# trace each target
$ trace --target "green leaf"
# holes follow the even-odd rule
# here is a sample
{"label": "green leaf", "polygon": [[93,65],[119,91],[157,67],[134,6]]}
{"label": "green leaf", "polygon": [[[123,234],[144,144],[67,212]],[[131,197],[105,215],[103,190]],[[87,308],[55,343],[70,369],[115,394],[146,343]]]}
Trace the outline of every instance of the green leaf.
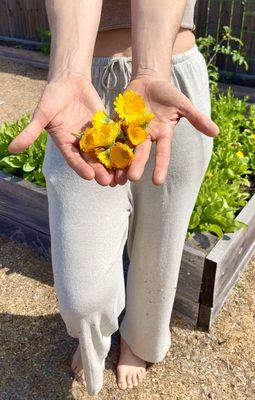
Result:
{"label": "green leaf", "polygon": [[207,227],[208,231],[211,232],[215,233],[219,238],[222,238],[223,236],[224,235],[222,230],[220,226],[215,224],[208,224]]}
{"label": "green leaf", "polygon": [[28,172],[30,172],[34,170],[35,169],[35,165],[32,161],[28,160],[23,166],[23,171]]}

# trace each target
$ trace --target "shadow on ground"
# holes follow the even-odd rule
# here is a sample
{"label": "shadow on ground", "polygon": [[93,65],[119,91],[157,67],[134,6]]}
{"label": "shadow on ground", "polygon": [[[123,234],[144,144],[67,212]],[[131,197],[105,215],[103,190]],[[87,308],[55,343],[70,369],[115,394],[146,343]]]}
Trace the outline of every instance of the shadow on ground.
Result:
{"label": "shadow on ground", "polygon": [[[76,348],[78,341],[67,335],[64,324],[59,314],[43,316],[26,316],[4,313],[0,315],[1,331],[0,337],[2,349],[1,366],[1,373],[0,396],[1,400],[18,399],[75,399],[71,393],[72,384],[73,380],[70,371],[70,366],[72,355]],[[117,358],[119,338],[118,334],[114,334],[112,338],[112,345],[106,361],[106,369],[110,369],[115,373],[115,366]]]}

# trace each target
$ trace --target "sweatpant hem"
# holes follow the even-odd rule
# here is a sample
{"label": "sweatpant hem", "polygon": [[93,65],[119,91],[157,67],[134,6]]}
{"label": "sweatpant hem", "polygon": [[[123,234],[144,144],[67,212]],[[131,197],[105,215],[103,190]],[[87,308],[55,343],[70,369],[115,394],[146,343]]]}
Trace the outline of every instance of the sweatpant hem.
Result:
{"label": "sweatpant hem", "polygon": [[171,346],[171,339],[170,337],[169,343],[167,347],[163,352],[156,355],[154,354],[150,354],[142,352],[138,349],[136,349],[134,345],[133,346],[132,341],[124,331],[123,332],[120,326],[119,331],[121,336],[125,341],[128,345],[134,354],[143,360],[150,363],[158,363],[163,361],[166,356],[167,353]]}

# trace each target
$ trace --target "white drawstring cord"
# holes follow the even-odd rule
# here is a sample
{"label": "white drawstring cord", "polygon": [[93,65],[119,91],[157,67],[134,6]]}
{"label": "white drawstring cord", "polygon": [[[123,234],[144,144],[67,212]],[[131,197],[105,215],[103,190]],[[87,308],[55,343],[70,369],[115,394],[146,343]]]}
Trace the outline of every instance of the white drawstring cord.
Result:
{"label": "white drawstring cord", "polygon": [[[114,71],[114,67],[115,63],[119,63],[120,69],[120,70],[123,74],[125,80],[125,84],[124,89],[126,88],[130,80],[132,68],[131,59],[121,57],[119,58],[112,58],[104,68],[104,72],[103,73],[101,82],[103,87],[106,89],[112,90],[116,87],[117,83],[117,77],[115,72]],[[113,83],[114,84],[110,85],[110,79],[111,75],[113,79]]]}

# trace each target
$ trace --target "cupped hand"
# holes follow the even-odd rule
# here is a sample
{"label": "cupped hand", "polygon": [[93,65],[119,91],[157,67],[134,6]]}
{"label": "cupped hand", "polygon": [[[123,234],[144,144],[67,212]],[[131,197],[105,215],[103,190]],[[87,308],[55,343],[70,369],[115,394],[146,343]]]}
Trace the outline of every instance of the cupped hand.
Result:
{"label": "cupped hand", "polygon": [[54,142],[71,168],[81,177],[87,180],[91,180],[95,178],[98,183],[104,186],[107,185],[115,186],[114,175],[113,171],[108,170],[100,163],[92,159],[86,154],[79,149],[78,140],[72,133],[77,133],[84,129],[91,120],[95,111],[100,110],[105,110],[102,102],[97,92],[89,79],[84,76],[75,75],[48,83],[44,91],[30,123],[8,146],[8,150],[12,153],[18,153],[23,151],[32,144],[39,136],[44,127],[51,136]]}
{"label": "cupped hand", "polygon": [[170,159],[171,144],[175,127],[181,117],[186,117],[194,127],[203,134],[212,137],[217,136],[219,132],[218,126],[207,116],[194,107],[189,99],[169,82],[149,77],[143,77],[132,80],[127,88],[138,92],[144,99],[148,110],[156,116],[148,125],[148,136],[146,140],[135,148],[135,156],[129,168],[125,170],[117,170],[115,174],[115,181],[120,184],[124,184],[127,180],[136,181],[140,179],[142,175],[151,150],[152,141],[156,141],[155,163],[152,178],[153,184],[158,185],[163,184],[166,178]]}

